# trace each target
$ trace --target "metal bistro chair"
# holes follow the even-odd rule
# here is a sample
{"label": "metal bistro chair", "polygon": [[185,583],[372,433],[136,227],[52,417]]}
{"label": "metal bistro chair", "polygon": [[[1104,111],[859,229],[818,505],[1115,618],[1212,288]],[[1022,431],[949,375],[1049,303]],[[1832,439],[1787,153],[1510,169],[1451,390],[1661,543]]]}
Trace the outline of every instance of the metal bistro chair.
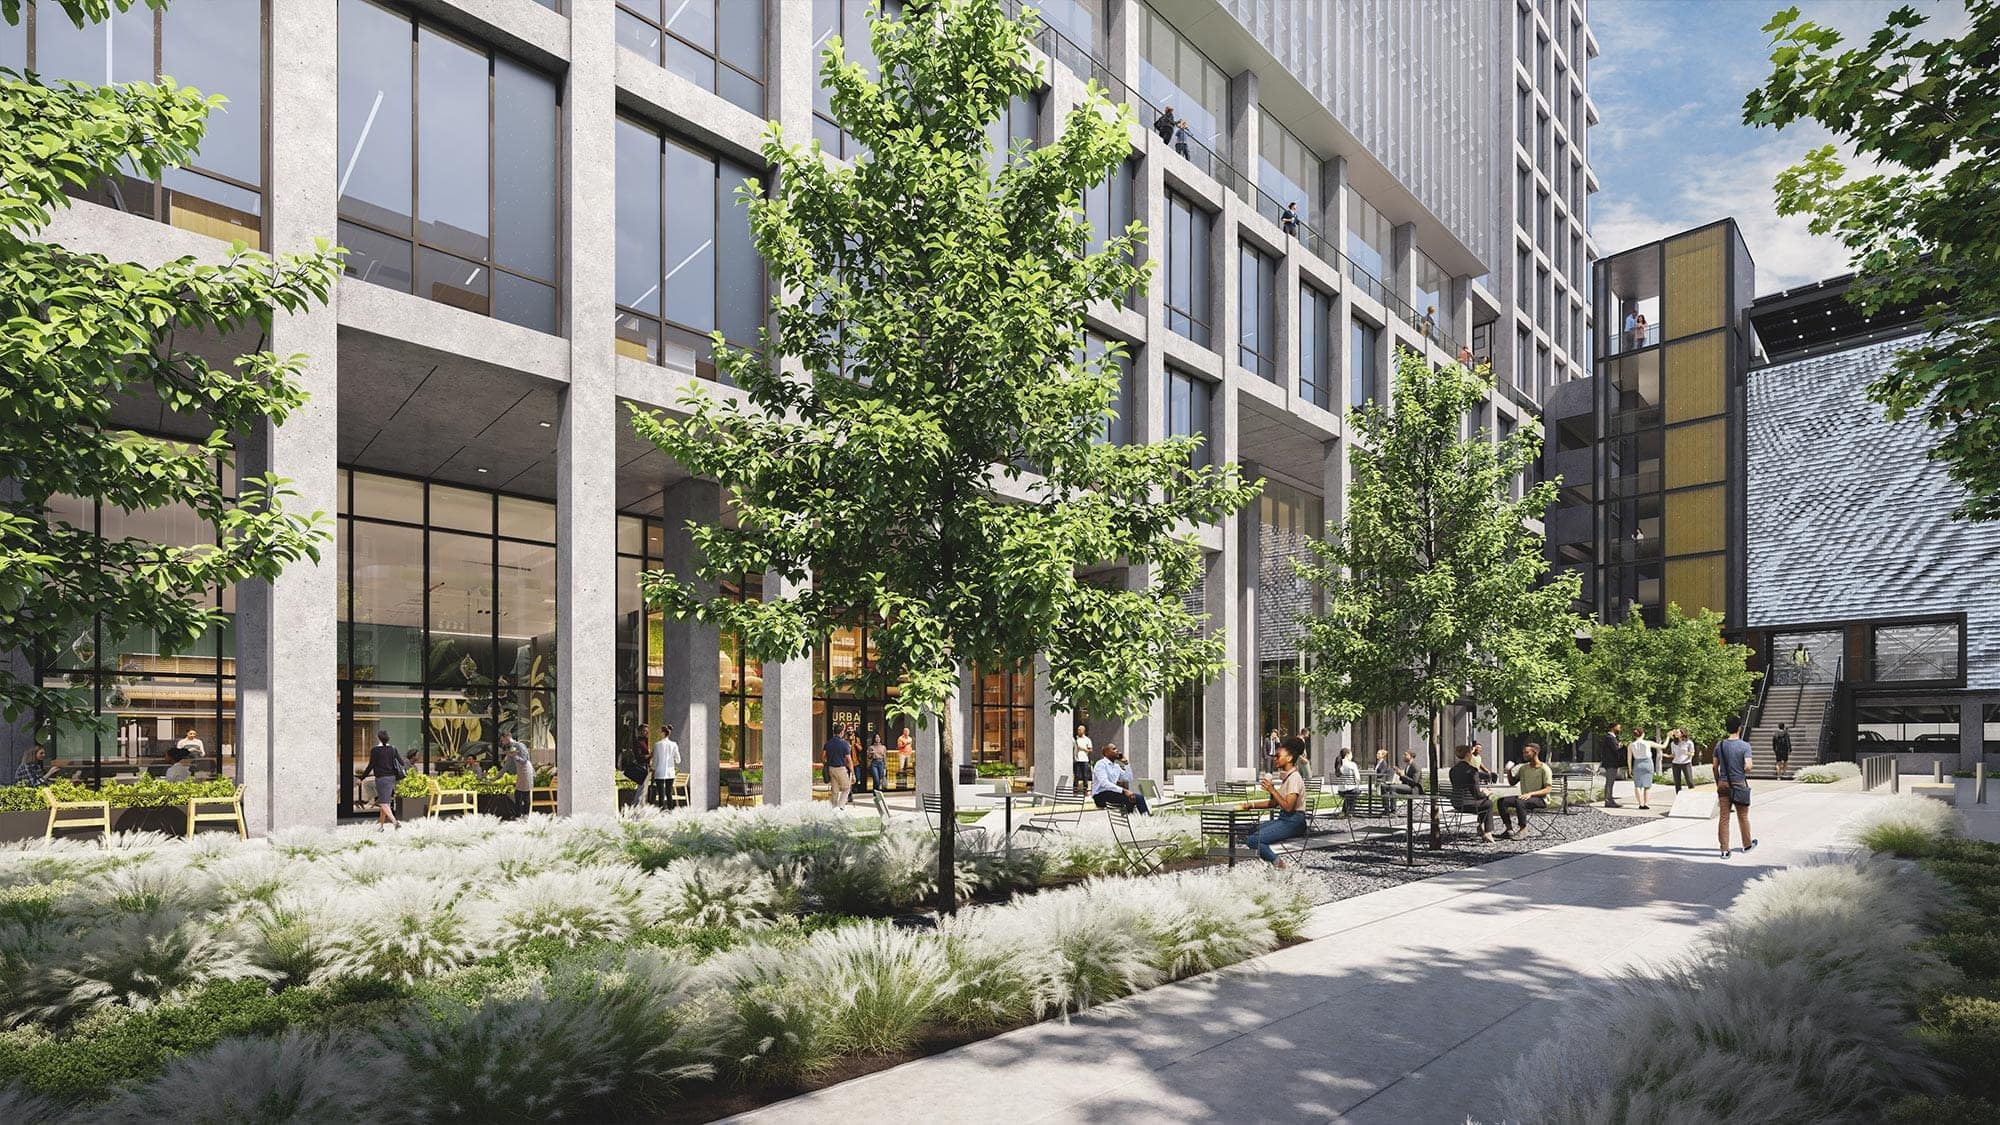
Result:
{"label": "metal bistro chair", "polygon": [[1168,845],[1168,839],[1156,836],[1140,837],[1132,822],[1131,815],[1126,809],[1110,806],[1104,810],[1108,816],[1114,841],[1121,852],[1128,856],[1135,867],[1148,873],[1156,873],[1164,869],[1164,864],[1154,856]]}
{"label": "metal bistro chair", "polygon": [[[983,852],[990,850],[984,828],[954,823],[953,827],[955,838],[959,845],[972,851]],[[935,833],[939,833],[942,810],[941,797],[935,793],[920,795],[920,803],[928,828]]]}
{"label": "metal bistro chair", "polygon": [[1220,839],[1233,865],[1236,847],[1243,844],[1247,837],[1264,818],[1260,813],[1237,810],[1226,807],[1209,807],[1198,810],[1200,834],[1206,839]]}
{"label": "metal bistro chair", "polygon": [[1137,779],[1136,784],[1139,792],[1145,799],[1150,810],[1156,812],[1181,806],[1184,802],[1183,798],[1177,797],[1169,799],[1162,798],[1158,782],[1152,779]]}

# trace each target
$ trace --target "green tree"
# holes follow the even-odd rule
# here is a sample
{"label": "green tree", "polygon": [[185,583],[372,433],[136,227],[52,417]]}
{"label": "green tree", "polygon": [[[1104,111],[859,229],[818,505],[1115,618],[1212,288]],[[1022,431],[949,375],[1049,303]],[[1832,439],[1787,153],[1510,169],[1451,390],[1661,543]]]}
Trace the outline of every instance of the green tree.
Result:
{"label": "green tree", "polygon": [[[684,418],[635,410],[636,430],[693,472],[722,483],[736,523],[692,528],[707,580],[770,571],[811,588],[757,602],[705,597],[671,574],[649,573],[642,582],[652,605],[735,632],[760,660],[797,657],[831,630],[864,615],[874,622],[875,658],[854,685],[863,692],[893,688],[892,715],[942,724],[962,666],[1020,667],[1042,653],[1049,663],[1049,706],[1132,714],[1171,684],[1220,672],[1224,650],[1181,605],[1201,560],[1188,528],[1241,508],[1256,494],[1231,468],[1190,468],[1193,439],[1127,447],[1100,443],[1116,381],[1109,359],[1084,360],[1085,309],[1144,280],[1129,258],[1137,225],[1089,254],[1080,194],[1127,158],[1130,114],[1092,89],[1047,148],[1015,147],[995,173],[985,130],[1009,102],[1040,84],[1027,50],[1032,22],[1007,18],[998,0],[909,0],[899,18],[874,20],[871,37],[882,79],[874,82],[831,41],[822,73],[835,117],[864,149],[850,167],[770,131],[763,148],[781,191],[742,190],[756,244],[772,271],[777,332],[761,334],[757,352],[716,345],[718,366],[743,396],[687,395]],[[1140,589],[1106,588],[1078,576],[1109,565],[1151,566],[1154,580]],[[940,909],[953,908],[953,834],[941,834]],[[952,813],[947,731],[939,751],[947,824]]]}
{"label": "green tree", "polygon": [[2000,2],[1965,0],[1966,25],[1958,37],[1918,38],[1927,17],[1912,7],[1897,8],[1863,44],[1847,45],[1838,31],[1802,18],[1796,6],[1779,12],[1764,29],[1773,36],[1772,74],[1745,102],[1744,120],[1781,129],[1801,120],[1816,121],[1877,170],[1861,174],[1825,144],[1779,175],[1776,188],[1780,213],[1811,215],[1810,230],[1836,236],[1851,251],[1857,278],[1848,296],[1869,315],[1889,306],[1921,305],[1929,335],[1911,341],[1869,391],[1894,420],[1915,411],[1939,437],[1931,454],[1968,493],[1957,514],[1971,520],[2000,520],[2000,268],[2000,54]]}
{"label": "green tree", "polygon": [[1378,711],[1405,707],[1422,720],[1429,749],[1432,844],[1439,840],[1436,802],[1442,717],[1448,707],[1471,699],[1509,730],[1564,731],[1564,705],[1569,695],[1568,656],[1583,622],[1569,610],[1580,586],[1573,572],[1546,582],[1542,539],[1529,528],[1554,501],[1558,482],[1543,482],[1512,500],[1509,482],[1535,464],[1542,444],[1539,428],[1526,425],[1495,445],[1485,433],[1466,439],[1463,422],[1492,388],[1490,372],[1453,363],[1434,368],[1416,353],[1399,348],[1393,411],[1371,402],[1351,416],[1349,515],[1295,565],[1325,596],[1325,611],[1305,617],[1306,683],[1324,722],[1341,726]]}
{"label": "green tree", "polygon": [[[92,653],[96,622],[107,641],[149,632],[166,655],[181,651],[223,620],[211,601],[217,589],[250,578],[274,578],[290,561],[317,556],[321,517],[285,511],[286,485],[276,478],[243,479],[235,499],[223,494],[217,466],[231,463],[230,435],[287,415],[304,399],[295,377],[304,359],[260,351],[217,365],[194,346],[255,325],[268,332],[274,308],[295,311],[324,300],[340,268],[337,254],[323,245],[313,254],[274,259],[236,246],[221,266],[182,258],[151,269],[37,240],[70,188],[85,187],[124,173],[153,178],[196,153],[208,111],[222,101],[170,82],[96,87],[0,71],[0,386],[0,477],[11,484],[0,504],[0,651],[46,654],[59,649]],[[215,529],[216,544],[187,547],[96,534],[49,511],[58,493],[129,511],[184,509]],[[79,729],[96,721],[87,690],[48,687],[0,673],[0,712],[9,722],[35,711],[55,729]],[[203,440],[173,441],[141,436],[114,424],[114,404],[129,397],[158,402],[179,417],[202,419],[211,432]],[[129,7],[132,0],[60,0],[39,5],[42,24],[66,17],[80,27]],[[0,17],[19,24],[22,0],[0,0]]]}
{"label": "green tree", "polygon": [[1616,721],[1657,733],[1676,727],[1686,729],[1695,741],[1709,745],[1723,736],[1726,719],[1743,711],[1759,675],[1748,668],[1749,648],[1722,640],[1722,614],[1703,609],[1691,617],[1669,603],[1662,626],[1650,629],[1637,614],[1617,625],[1594,625],[1589,648],[1577,650],[1572,665],[1571,723],[1578,729],[1603,730]]}

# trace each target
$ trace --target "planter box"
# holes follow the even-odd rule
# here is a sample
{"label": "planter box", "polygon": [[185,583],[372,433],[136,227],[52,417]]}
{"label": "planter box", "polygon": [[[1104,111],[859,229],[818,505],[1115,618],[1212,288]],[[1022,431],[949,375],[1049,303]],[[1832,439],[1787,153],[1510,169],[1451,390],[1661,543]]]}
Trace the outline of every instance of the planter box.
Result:
{"label": "planter box", "polygon": [[12,842],[42,838],[47,828],[47,811],[40,810],[0,812],[0,842]]}
{"label": "planter box", "polygon": [[186,804],[141,808],[111,808],[111,819],[114,832],[135,832],[150,831],[178,837],[185,834],[187,823]]}
{"label": "planter box", "polygon": [[428,808],[428,797],[399,797],[394,799],[394,815],[399,819],[412,819],[424,817]]}

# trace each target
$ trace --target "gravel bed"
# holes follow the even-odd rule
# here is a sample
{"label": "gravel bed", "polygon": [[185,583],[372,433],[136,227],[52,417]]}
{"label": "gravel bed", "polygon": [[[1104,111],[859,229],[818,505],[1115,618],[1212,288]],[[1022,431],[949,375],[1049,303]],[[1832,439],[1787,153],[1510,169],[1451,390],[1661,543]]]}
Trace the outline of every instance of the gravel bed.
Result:
{"label": "gravel bed", "polygon": [[[1429,851],[1423,829],[1424,808],[1418,808],[1419,825],[1414,866],[1405,867],[1405,845],[1400,834],[1392,839],[1347,841],[1342,835],[1314,837],[1314,845],[1292,861],[1317,876],[1324,889],[1317,902],[1333,901],[1475,867],[1514,855],[1540,850],[1553,845],[1647,823],[1643,818],[1615,817],[1594,806],[1579,806],[1548,821],[1536,818],[1536,834],[1522,840],[1497,840],[1492,845],[1480,844],[1476,836],[1466,832],[1448,838],[1440,851]],[[1248,862],[1259,862],[1252,852]]]}

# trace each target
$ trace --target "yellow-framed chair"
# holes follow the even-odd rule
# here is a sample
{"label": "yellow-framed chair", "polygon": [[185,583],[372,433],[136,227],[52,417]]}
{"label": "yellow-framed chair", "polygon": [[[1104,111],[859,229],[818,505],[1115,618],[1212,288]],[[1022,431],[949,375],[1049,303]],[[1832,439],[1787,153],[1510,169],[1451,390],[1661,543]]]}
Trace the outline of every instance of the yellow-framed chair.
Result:
{"label": "yellow-framed chair", "polygon": [[532,787],[529,805],[529,813],[544,812],[554,816],[558,811],[558,779],[552,775],[549,780],[549,785]]}
{"label": "yellow-framed chair", "polygon": [[41,791],[49,810],[45,839],[53,839],[56,830],[90,828],[100,830],[108,840],[112,830],[108,801],[58,801],[49,787],[43,786]]}
{"label": "yellow-framed chair", "polygon": [[446,812],[473,813],[478,812],[476,796],[473,791],[461,789],[446,790],[442,788],[436,778],[426,775],[425,779],[428,795],[427,817],[437,817]]}
{"label": "yellow-framed chair", "polygon": [[247,838],[247,830],[242,811],[242,789],[238,790],[230,796],[192,797],[187,803],[187,820],[186,837],[191,839],[196,834],[198,825],[204,823],[233,823],[240,838]]}
{"label": "yellow-framed chair", "polygon": [[672,780],[671,789],[672,800],[677,808],[688,808],[690,801],[689,776],[685,773],[677,773]]}

